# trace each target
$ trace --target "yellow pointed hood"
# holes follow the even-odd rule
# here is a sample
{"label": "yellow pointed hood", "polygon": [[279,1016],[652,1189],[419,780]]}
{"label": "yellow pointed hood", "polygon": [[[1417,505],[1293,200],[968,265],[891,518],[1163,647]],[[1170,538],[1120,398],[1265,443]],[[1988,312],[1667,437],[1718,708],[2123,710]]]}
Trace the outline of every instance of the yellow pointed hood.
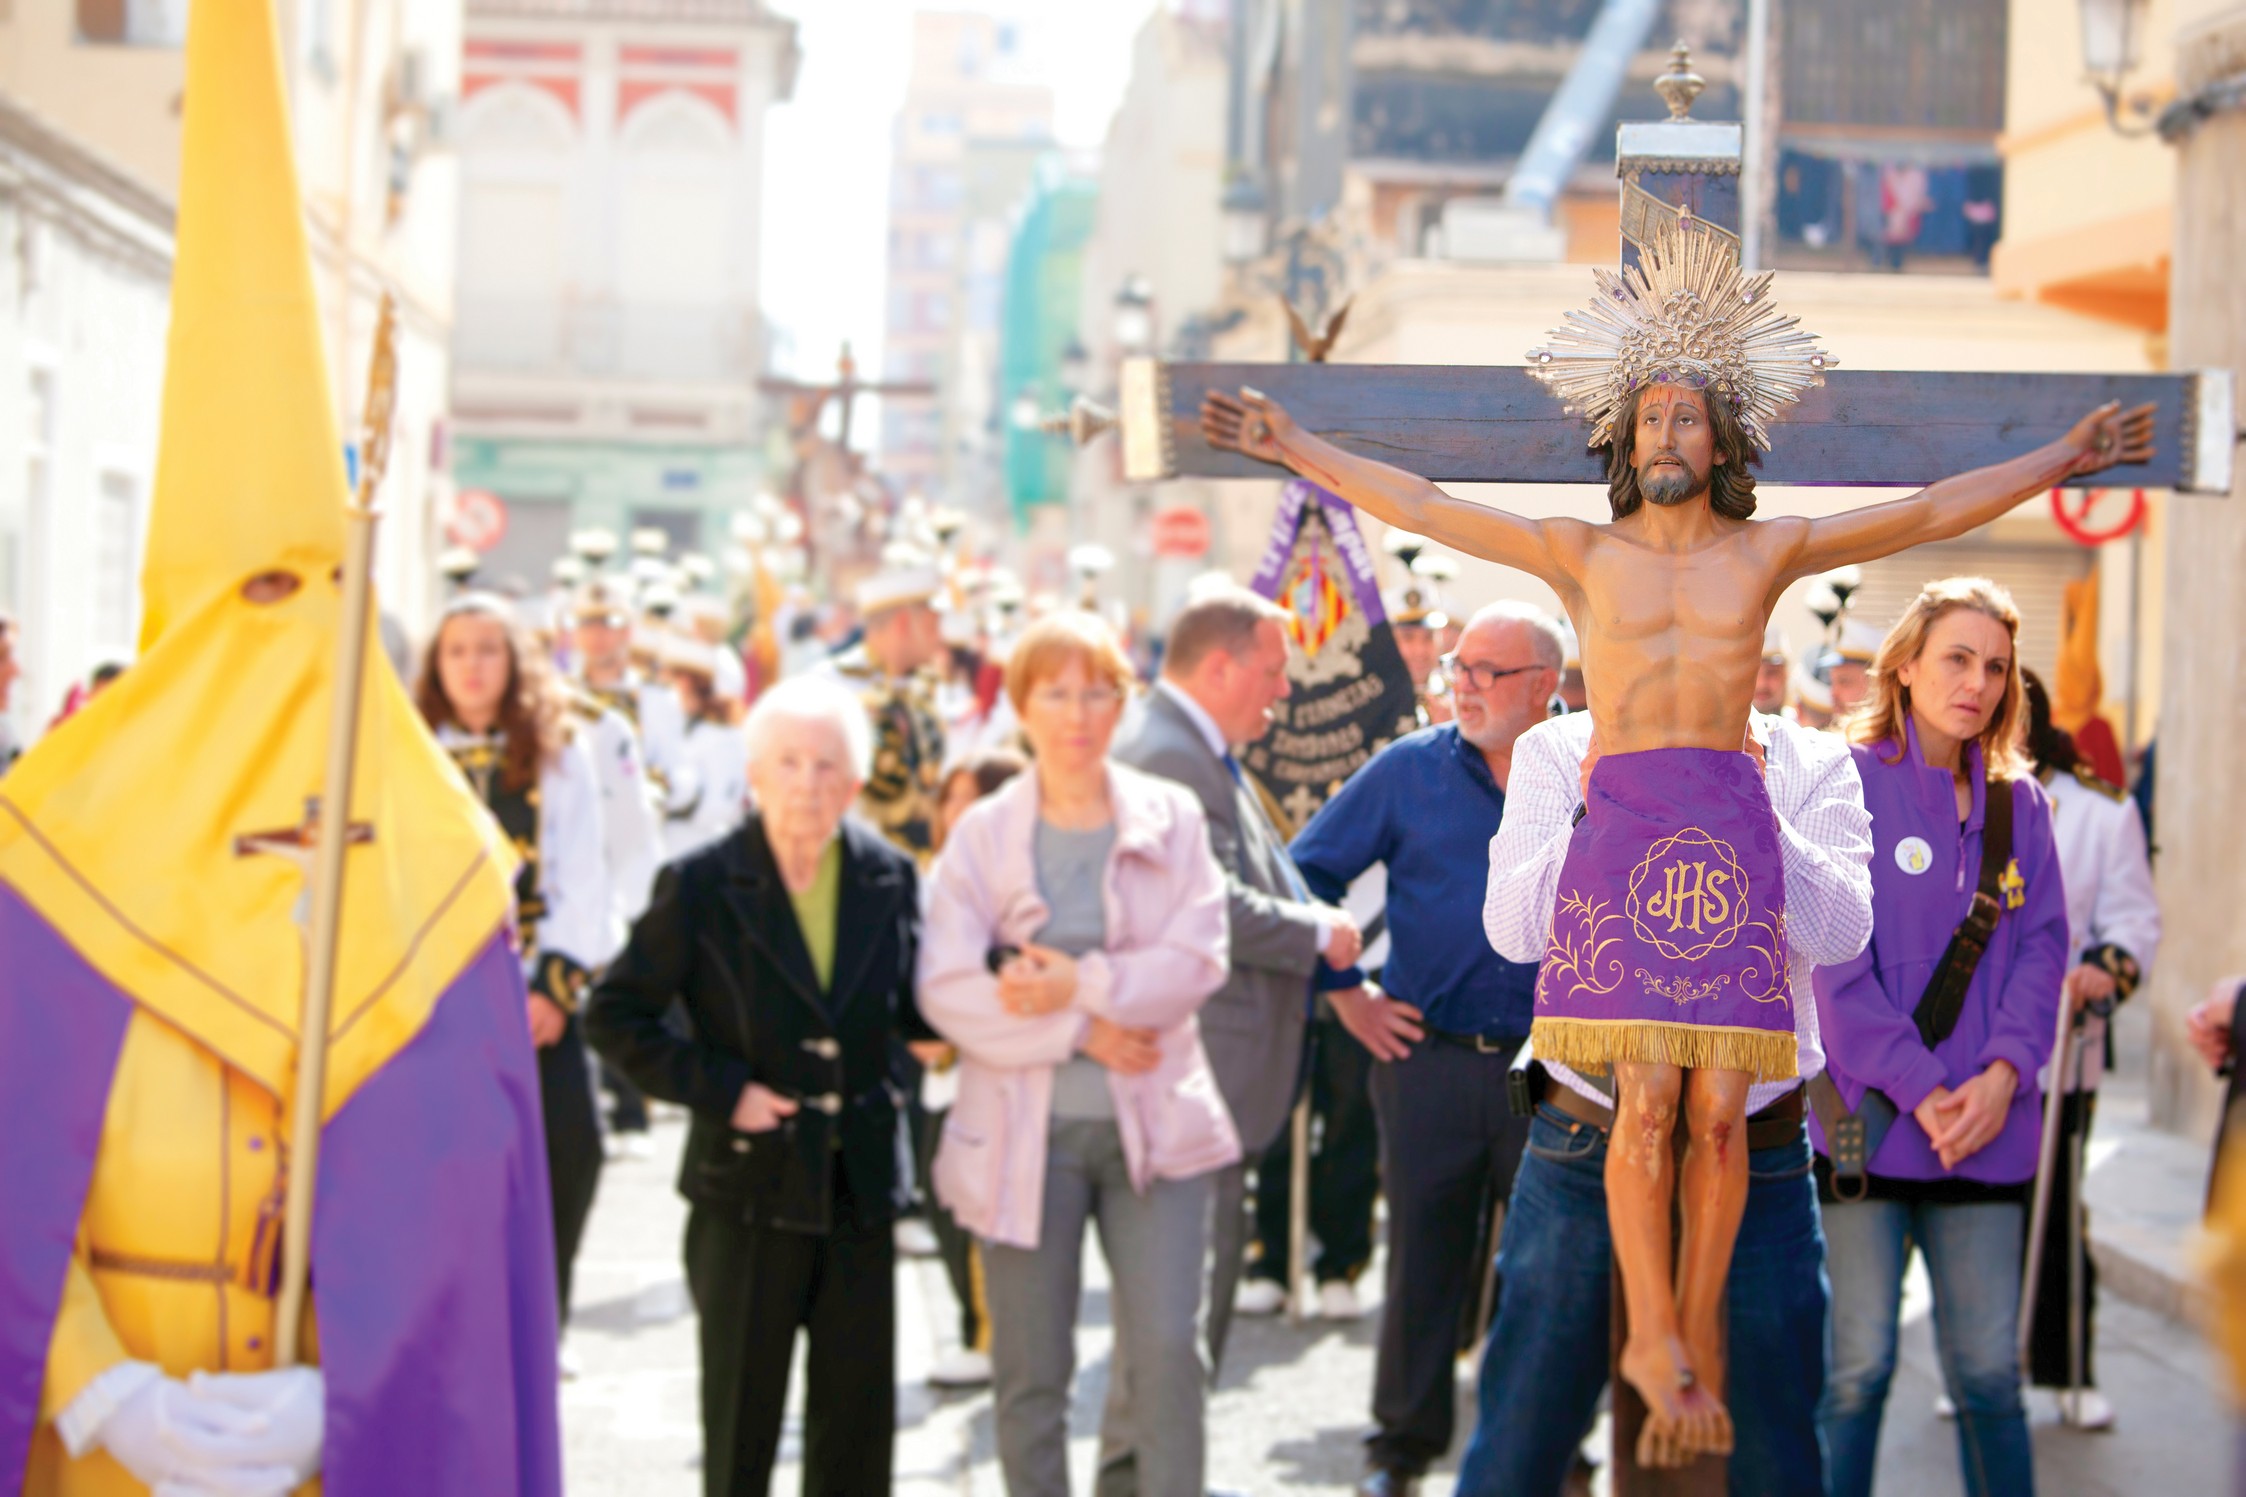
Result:
{"label": "yellow pointed hood", "polygon": [[[307,874],[284,857],[241,851],[238,837],[297,826],[321,786],[340,639],[344,482],[327,387],[268,0],[195,0],[190,21],[179,243],[159,471],[147,542],[145,653],[114,686],[39,743],[0,784],[0,878],[138,1005],[194,1037],[278,1097],[292,1090],[305,965],[298,917]],[[437,745],[371,638],[351,820],[372,826],[373,840],[348,852],[326,1111],[330,1115],[421,1027],[443,992],[495,936],[507,914],[513,857],[498,829]],[[293,573],[300,585],[278,602],[250,602],[241,581],[272,570]]]}
{"label": "yellow pointed hood", "polygon": [[313,284],[270,0],[198,0],[190,12],[185,82],[181,186],[158,466],[144,565],[143,651],[206,597],[270,566],[324,575],[342,560],[346,482]]}

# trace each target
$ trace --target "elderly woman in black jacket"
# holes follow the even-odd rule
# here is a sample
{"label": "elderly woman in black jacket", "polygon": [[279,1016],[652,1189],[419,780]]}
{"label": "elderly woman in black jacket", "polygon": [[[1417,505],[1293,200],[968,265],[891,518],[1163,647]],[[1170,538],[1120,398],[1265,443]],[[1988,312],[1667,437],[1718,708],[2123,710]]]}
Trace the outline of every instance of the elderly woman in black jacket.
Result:
{"label": "elderly woman in black jacket", "polygon": [[[687,1105],[693,1115],[678,1187],[691,1204],[683,1256],[700,1319],[705,1492],[713,1497],[766,1493],[779,1442],[794,1337],[808,1331],[804,1492],[873,1494],[889,1490],[894,1412],[893,1224],[907,1183],[898,1176],[898,1094],[888,1078],[892,1037],[931,1039],[913,1003],[917,904],[913,864],[874,833],[843,818],[870,766],[871,730],[858,698],[837,683],[799,677],[765,693],[748,719],[749,777],[757,809],[728,837],[667,867],[646,912],[588,1004],[587,1029],[600,1052],[650,1096]],[[690,1039],[664,1023],[674,999],[684,1002]]]}

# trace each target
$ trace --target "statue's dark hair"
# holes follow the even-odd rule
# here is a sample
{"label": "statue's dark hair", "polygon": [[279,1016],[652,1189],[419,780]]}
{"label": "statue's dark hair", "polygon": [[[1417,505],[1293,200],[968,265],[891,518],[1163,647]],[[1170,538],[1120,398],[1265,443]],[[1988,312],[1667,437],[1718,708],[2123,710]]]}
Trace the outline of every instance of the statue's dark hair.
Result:
{"label": "statue's dark hair", "polygon": [[[1754,492],[1756,480],[1747,469],[1761,458],[1729,399],[1719,393],[1701,392],[1714,435],[1715,450],[1726,459],[1714,467],[1710,476],[1709,501],[1715,513],[1728,519],[1750,519],[1756,507]],[[1619,520],[1635,512],[1643,505],[1633,454],[1637,419],[1648,384],[1627,395],[1616,414],[1608,454],[1609,496],[1613,519]]]}

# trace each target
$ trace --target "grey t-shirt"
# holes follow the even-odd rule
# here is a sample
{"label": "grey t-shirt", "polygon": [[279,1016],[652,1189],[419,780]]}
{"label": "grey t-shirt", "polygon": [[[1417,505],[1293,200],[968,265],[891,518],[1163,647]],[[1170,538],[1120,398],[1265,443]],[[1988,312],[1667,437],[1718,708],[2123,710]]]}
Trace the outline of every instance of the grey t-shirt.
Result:
{"label": "grey t-shirt", "polygon": [[[1040,819],[1035,833],[1034,856],[1039,893],[1049,909],[1049,917],[1033,938],[1038,943],[1077,958],[1105,946],[1104,877],[1116,837],[1114,825],[1084,831],[1058,828]],[[1106,1068],[1088,1057],[1077,1054],[1055,1070],[1053,1117],[1072,1119],[1111,1119],[1115,1114]]]}

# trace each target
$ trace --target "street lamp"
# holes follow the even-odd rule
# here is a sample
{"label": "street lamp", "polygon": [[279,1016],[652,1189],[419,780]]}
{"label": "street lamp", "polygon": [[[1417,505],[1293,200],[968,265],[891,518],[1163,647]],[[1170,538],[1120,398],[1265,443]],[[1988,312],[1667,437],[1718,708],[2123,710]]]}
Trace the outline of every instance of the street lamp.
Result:
{"label": "street lamp", "polygon": [[2121,136],[2134,137],[2152,133],[2153,126],[2145,122],[2152,111],[2147,101],[2132,101],[2129,107],[2140,123],[2133,128],[2121,122],[2121,88],[2124,77],[2138,65],[2148,0],[2079,0],[2084,63],[2090,82],[2100,95],[2110,129]]}
{"label": "street lamp", "polygon": [[1118,350],[1126,356],[1148,353],[1152,348],[1155,340],[1152,283],[1142,276],[1133,275],[1126,280],[1115,296],[1111,331]]}
{"label": "street lamp", "polygon": [[1242,175],[1235,178],[1225,191],[1221,204],[1223,247],[1226,260],[1234,264],[1246,264],[1259,258],[1266,252],[1268,228],[1264,195],[1252,176]]}
{"label": "street lamp", "polygon": [[1083,392],[1087,390],[1091,372],[1091,358],[1081,340],[1072,335],[1061,353],[1059,370],[1063,386],[1073,392]]}

